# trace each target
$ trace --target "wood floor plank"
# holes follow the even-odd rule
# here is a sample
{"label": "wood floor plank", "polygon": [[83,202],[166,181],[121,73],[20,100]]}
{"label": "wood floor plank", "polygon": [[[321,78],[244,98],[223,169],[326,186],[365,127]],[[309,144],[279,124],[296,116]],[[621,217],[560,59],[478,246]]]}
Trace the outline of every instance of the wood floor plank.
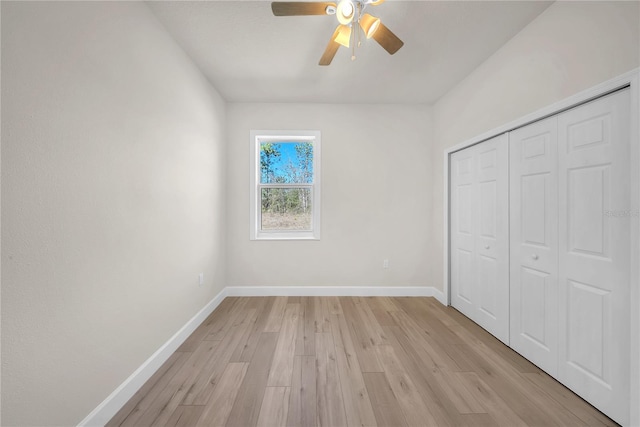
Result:
{"label": "wood floor plank", "polygon": [[316,333],[316,388],[317,408],[316,425],[329,427],[342,426],[346,426],[346,418],[336,359],[335,347],[332,334],[330,333]]}
{"label": "wood floor plank", "polygon": [[205,338],[206,340],[221,341],[232,327],[235,323],[238,317],[246,307],[250,300],[247,298],[237,298],[236,302],[230,309],[228,313],[223,317],[227,319],[227,322],[218,322],[209,329],[209,332]]}
{"label": "wood floor plank", "polygon": [[196,426],[199,418],[204,408],[203,406],[195,406],[179,405],[174,411],[168,421],[165,425],[165,427],[191,427]]}
{"label": "wood floor plank", "polygon": [[256,309],[243,309],[238,317],[225,336],[214,355],[207,362],[203,367],[201,373],[193,384],[191,384],[184,397],[182,404],[189,405],[204,405],[208,403],[235,349],[244,335],[245,331],[256,321],[257,316]]}
{"label": "wood floor plank", "polygon": [[317,333],[330,332],[330,317],[329,306],[328,301],[326,297],[313,297],[314,304],[315,326],[315,332]]}
{"label": "wood floor plank", "polygon": [[294,352],[295,356],[299,356],[304,355],[305,333],[304,335],[305,309],[303,297],[299,297],[298,302],[300,309],[296,327],[295,341],[294,346],[295,347]]}
{"label": "wood floor plank", "polygon": [[234,305],[238,302],[239,298],[225,298],[211,314],[207,318],[187,339],[178,349],[177,351],[185,351],[192,352],[199,344],[210,332],[223,326],[228,320],[229,315]]}
{"label": "wood floor plank", "polygon": [[252,335],[254,328],[258,328],[257,323],[259,312],[259,308],[253,308],[254,314],[249,321],[247,327],[244,328],[238,341],[236,345],[231,353],[229,357],[229,362],[240,362],[240,357],[248,342]]}
{"label": "wood floor plank", "polygon": [[372,405],[378,426],[394,426],[401,427],[408,426],[399,404],[384,373],[363,373],[363,377],[372,403]]}
{"label": "wood floor plank", "polygon": [[293,377],[291,381],[291,392],[289,395],[289,411],[287,415],[287,426],[292,426],[311,427],[316,425],[316,360],[315,356],[296,356],[293,366]]}
{"label": "wood floor plank", "polygon": [[257,424],[258,426],[271,427],[285,427],[287,419],[288,409],[290,394],[290,387],[267,387],[265,391],[264,397],[262,402]]}
{"label": "wood floor plank", "polygon": [[124,425],[125,420],[129,417],[128,424],[130,425],[135,424],[141,415],[146,411],[148,407],[165,388],[171,379],[182,367],[187,361],[192,353],[182,352],[175,352],[161,367],[143,386],[118,412],[105,426],[112,427]]}
{"label": "wood floor plank", "polygon": [[295,341],[300,315],[300,304],[287,304],[272,363],[267,384],[268,387],[290,387],[293,368],[293,363],[295,355]]}
{"label": "wood floor plank", "polygon": [[362,321],[363,330],[367,335],[372,345],[384,345],[388,344],[381,326],[372,312],[369,306],[363,298],[359,297],[352,298],[354,306]]}
{"label": "wood floor plank", "polygon": [[396,324],[393,318],[391,317],[389,312],[380,309],[376,307],[377,308],[371,308],[371,310],[376,319],[376,320],[380,326],[395,326]]}
{"label": "wood floor plank", "polygon": [[283,318],[285,313],[285,309],[287,304],[287,297],[279,296],[276,297],[266,324],[264,328],[264,332],[279,332],[281,327]]}
{"label": "wood floor plank", "polygon": [[217,426],[224,426],[229,416],[238,392],[246,374],[249,363],[228,363],[208,403],[204,406],[204,410],[199,418],[198,425]]}
{"label": "wood floor plank", "polygon": [[287,426],[297,426],[301,425],[302,415],[302,389],[303,391],[302,382],[302,355],[295,355],[292,373],[292,379],[290,396],[288,405]]}
{"label": "wood floor plank", "polygon": [[275,297],[268,297],[266,298],[256,298],[256,300],[253,304],[247,305],[247,308],[256,308],[257,319],[247,331],[247,336],[241,340],[231,357],[230,362],[250,362],[257,346],[260,335],[264,330],[273,305],[275,301]]}
{"label": "wood floor plank", "polygon": [[[464,344],[459,347],[460,353],[469,359],[470,363],[475,365],[474,373],[522,419],[526,423],[530,425],[549,425],[553,424],[572,425],[579,424],[579,420],[572,414],[561,407],[557,402],[550,400],[545,400],[542,394],[535,388],[523,386],[524,382],[517,370],[483,345],[473,346]],[[540,410],[541,406],[545,408],[544,412]],[[490,361],[489,357],[495,359]]]}
{"label": "wood floor plank", "polygon": [[315,309],[314,298],[310,297],[303,297],[304,313],[304,355],[315,355]]}
{"label": "wood floor plank", "polygon": [[336,352],[336,359],[342,391],[348,426],[377,426],[375,417],[359,363],[357,357],[352,339],[343,313],[332,314],[332,331]]}
{"label": "wood floor plank", "polygon": [[380,326],[396,326],[395,322],[389,313],[394,312],[399,310],[395,305],[389,298],[383,297],[368,297],[364,299],[371,310]]}
{"label": "wood floor plank", "polygon": [[333,320],[332,316],[335,314],[339,314],[343,313],[339,298],[336,296],[330,296],[326,298],[327,300],[327,309],[330,316],[330,324]]}
{"label": "wood floor plank", "polygon": [[401,311],[401,308],[394,302],[392,298],[388,297],[366,297],[365,299],[367,303],[372,308],[378,308],[384,311],[388,312],[392,312]]}
{"label": "wood floor plank", "polygon": [[246,373],[235,400],[226,425],[236,427],[251,427],[256,425],[267,382],[270,367],[272,363],[273,356],[278,338],[278,333],[262,333],[258,342],[256,350]]}
{"label": "wood floor plank", "polygon": [[440,370],[461,371],[460,367],[448,354],[448,353],[434,342],[426,331],[418,326],[409,315],[402,311],[398,311],[390,314],[398,326],[418,351],[420,351],[425,359],[425,364],[437,371]]}
{"label": "wood floor plank", "polygon": [[460,415],[453,402],[446,398],[446,393],[440,389],[436,380],[432,369],[428,369],[424,363],[424,357],[416,348],[415,343],[411,342],[402,331],[399,327],[384,327],[388,339],[402,365],[413,381],[423,399],[427,408],[432,414],[439,426],[446,427],[457,427],[460,421],[458,416]]}
{"label": "wood floor plank", "polygon": [[438,309],[439,312],[447,314],[442,317],[457,322],[449,327],[453,331],[457,331],[464,328],[467,331],[471,331],[477,341],[482,342],[482,344],[496,353],[517,370],[522,373],[538,373],[542,371],[535,365],[521,356],[498,340],[471,320],[465,317],[455,309],[447,307],[446,313]]}
{"label": "wood floor plank", "polygon": [[416,302],[419,306],[423,307],[423,312],[427,311],[438,318],[440,323],[446,325],[451,332],[454,333],[462,329],[472,332],[475,341],[482,342],[482,344],[503,358],[518,371],[522,373],[538,373],[542,371],[535,365],[515,352],[478,325],[452,307],[446,307],[436,301],[432,298],[423,298]]}
{"label": "wood floor plank", "polygon": [[294,363],[294,368],[287,421],[287,426],[295,427],[310,427],[316,425],[316,375],[315,356],[296,356]]}
{"label": "wood floor plank", "polygon": [[398,359],[392,346],[388,345],[381,345],[375,347],[378,354],[378,358],[383,365],[386,377],[392,390],[409,425],[414,426],[437,426],[438,424],[434,417],[428,409],[409,375]]}
{"label": "wood floor plank", "polygon": [[456,372],[449,372],[445,370],[434,373],[433,377],[435,378],[441,390],[443,390],[446,396],[453,404],[460,414],[479,414],[486,413],[485,409],[477,399],[468,390],[463,384]]}
{"label": "wood floor plank", "polygon": [[[391,313],[391,316],[396,318],[398,323],[402,324],[402,319],[411,319],[400,328],[406,336],[411,330],[408,325],[412,325],[416,328],[417,332],[413,337],[419,341],[413,347],[421,347],[431,355],[435,355],[437,362],[434,362],[437,366],[456,371],[468,371],[473,369],[469,364],[466,358],[460,356],[456,345],[460,343],[454,332],[447,326],[443,323],[437,325],[426,317],[423,317],[424,312],[415,312],[411,314],[403,310],[402,317],[395,313]],[[429,355],[429,360],[433,357]]]}
{"label": "wood floor plank", "polygon": [[[494,351],[483,344],[476,342],[474,346],[464,344],[460,346],[461,353],[469,357],[470,364],[475,364],[477,375],[497,393],[522,420],[531,425],[546,425],[551,424],[572,425],[579,424],[579,419],[562,407],[558,402],[548,399],[537,389],[532,387],[526,387],[517,368],[498,356]],[[545,411],[536,410],[536,407],[545,407]],[[471,336],[469,336],[467,342],[471,342]]]}
{"label": "wood floor plank", "polygon": [[[466,357],[474,372],[498,394],[520,418],[530,425],[556,424],[573,425],[581,423],[571,412],[566,411],[558,402],[546,398],[537,388],[525,387],[521,375],[521,363],[513,363],[514,358],[521,358],[514,351],[506,347],[495,338],[486,336],[486,331],[482,330],[474,323],[465,318],[459,318],[459,323],[450,327],[461,343],[458,347],[458,352],[461,356]],[[451,313],[450,319],[456,318],[459,314]]]}
{"label": "wood floor plank", "polygon": [[272,298],[275,298],[273,297],[242,297],[240,298],[246,299],[247,302],[244,308],[249,309],[254,308],[258,310],[261,307],[268,301]]}
{"label": "wood floor plank", "polygon": [[306,355],[302,357],[302,388],[300,389],[301,397],[301,410],[302,408],[301,426],[314,426],[317,418],[317,377],[316,356],[306,356]]}
{"label": "wood floor plank", "polygon": [[195,351],[191,354],[187,361],[172,377],[165,387],[158,389],[158,393],[142,414],[137,418],[132,417],[128,419],[122,424],[123,426],[146,425],[163,425],[168,421],[173,411],[181,404],[184,396],[187,391],[201,374],[201,370],[216,352],[220,344],[220,341],[210,341],[202,340]]}
{"label": "wood floor plank", "polygon": [[[455,362],[461,371],[469,371],[474,368],[468,365],[467,359],[459,355],[457,345],[460,345],[460,338],[451,328],[461,326],[447,317],[443,320],[434,319],[434,314],[426,311],[426,308],[411,298],[395,298],[394,300],[402,307],[404,312],[430,337],[429,342],[434,347],[440,350]],[[419,298],[422,300],[435,300],[432,298]],[[430,312],[435,310],[429,308]]]}
{"label": "wood floor plank", "polygon": [[457,427],[494,427],[498,425],[495,419],[490,415],[486,413],[482,413],[478,414],[461,414],[459,418],[459,423]]}
{"label": "wood floor plank", "polygon": [[613,427],[618,425],[603,414],[592,407],[570,390],[560,384],[546,373],[541,372],[539,373],[523,373],[521,375],[524,380],[533,384],[542,392],[548,395],[549,398],[557,402],[581,420],[585,425],[594,426],[604,426]]}
{"label": "wood floor plank", "polygon": [[507,403],[498,396],[492,388],[486,385],[476,373],[457,373],[464,385],[484,407],[486,412],[494,418],[497,426],[512,427],[523,427],[528,425],[525,421],[516,414]]}
{"label": "wood floor plank", "polygon": [[433,298],[321,297],[239,297],[224,299],[221,304],[113,418],[106,426],[230,426],[253,427],[257,425],[322,426],[421,426],[436,425],[440,427],[489,426],[617,426],[614,422],[455,310],[442,305]]}
{"label": "wood floor plank", "polygon": [[423,329],[429,332],[430,336],[437,338],[437,342],[444,347],[449,344],[459,344],[458,339],[448,326],[436,315],[434,310],[419,301],[424,298],[418,298],[403,297],[393,299],[402,309],[409,316]]}
{"label": "wood floor plank", "polygon": [[351,337],[354,344],[356,353],[362,372],[384,372],[380,363],[372,341],[362,325],[362,320],[357,312],[354,304],[351,298],[347,297],[341,297],[340,302]]}

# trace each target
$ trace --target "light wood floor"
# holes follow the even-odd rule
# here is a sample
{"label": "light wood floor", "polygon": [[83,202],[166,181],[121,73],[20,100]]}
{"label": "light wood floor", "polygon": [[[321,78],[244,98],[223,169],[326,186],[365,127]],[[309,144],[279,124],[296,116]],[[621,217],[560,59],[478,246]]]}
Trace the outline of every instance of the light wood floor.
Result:
{"label": "light wood floor", "polygon": [[583,426],[617,425],[602,414],[452,308],[444,307],[431,298],[283,297],[227,298],[110,422],[108,426],[297,426]]}

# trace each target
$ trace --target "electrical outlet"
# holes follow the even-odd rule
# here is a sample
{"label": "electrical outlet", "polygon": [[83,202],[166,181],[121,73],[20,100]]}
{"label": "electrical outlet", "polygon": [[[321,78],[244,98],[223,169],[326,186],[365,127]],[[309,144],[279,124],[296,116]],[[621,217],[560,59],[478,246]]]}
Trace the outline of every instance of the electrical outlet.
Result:
{"label": "electrical outlet", "polygon": [[204,273],[200,272],[202,273],[199,273],[199,286],[202,287],[204,283]]}
{"label": "electrical outlet", "polygon": [[384,259],[383,262],[383,269],[388,269],[389,267],[389,261],[388,259]]}

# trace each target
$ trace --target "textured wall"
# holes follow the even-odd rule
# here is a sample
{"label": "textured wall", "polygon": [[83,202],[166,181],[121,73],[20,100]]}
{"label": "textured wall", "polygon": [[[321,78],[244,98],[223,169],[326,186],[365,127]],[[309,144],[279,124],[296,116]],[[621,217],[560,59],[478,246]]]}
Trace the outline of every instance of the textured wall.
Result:
{"label": "textured wall", "polygon": [[556,2],[545,11],[451,91],[435,104],[433,111],[435,137],[433,150],[434,162],[432,179],[433,191],[432,233],[434,237],[429,258],[432,262],[432,284],[442,289],[443,267],[443,154],[445,149],[537,110],[639,66],[639,2]]}
{"label": "textured wall", "polygon": [[[431,129],[429,108],[423,106],[306,104],[229,104],[228,115],[229,145],[228,150],[228,282],[230,286],[311,285],[390,286],[428,286],[428,262],[426,258],[429,243],[430,142]],[[320,241],[249,241],[249,174],[250,148],[249,133],[251,129],[297,129],[320,130],[322,134],[322,234]],[[389,259],[390,269],[382,269],[383,259]]]}
{"label": "textured wall", "polygon": [[[76,425],[225,286],[225,143],[224,138],[225,104],[142,3],[110,2],[2,3],[2,416],[1,425]],[[205,286],[198,287],[198,272],[205,272]]]}

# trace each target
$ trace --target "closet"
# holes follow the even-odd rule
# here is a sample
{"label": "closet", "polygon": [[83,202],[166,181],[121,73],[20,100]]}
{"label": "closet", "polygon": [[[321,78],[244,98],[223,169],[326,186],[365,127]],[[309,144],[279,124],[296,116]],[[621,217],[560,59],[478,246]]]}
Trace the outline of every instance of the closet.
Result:
{"label": "closet", "polygon": [[623,89],[451,154],[450,159],[450,268],[452,305],[616,421],[625,424],[629,422],[630,320],[629,312],[631,231],[630,204],[630,89]]}

